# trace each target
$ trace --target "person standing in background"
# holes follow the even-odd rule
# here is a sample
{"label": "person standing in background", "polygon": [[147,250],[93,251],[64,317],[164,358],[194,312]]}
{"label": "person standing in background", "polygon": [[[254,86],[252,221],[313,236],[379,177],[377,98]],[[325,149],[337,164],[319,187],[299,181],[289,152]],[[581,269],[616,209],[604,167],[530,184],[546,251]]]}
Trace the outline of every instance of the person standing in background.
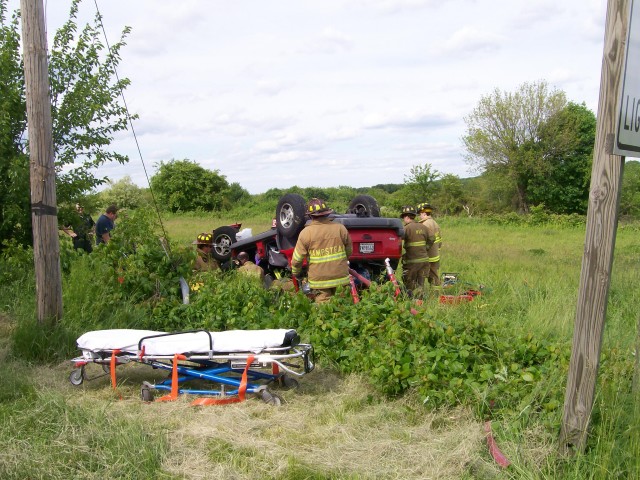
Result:
{"label": "person standing in background", "polygon": [[73,245],[74,249],[78,250],[80,249],[90,253],[92,252],[92,244],[91,237],[94,233],[93,228],[94,230],[95,223],[91,216],[91,215],[84,213],[84,208],[79,202],[76,206],[77,217],[73,219],[66,225],[62,227],[63,231],[72,238]]}
{"label": "person standing in background", "polygon": [[404,230],[403,244],[405,252],[402,257],[402,275],[405,286],[414,295],[419,293],[424,287],[424,282],[429,272],[429,261],[428,250],[434,242],[435,236],[429,236],[428,228],[421,223],[415,221],[416,213],[416,208],[409,206],[405,206],[402,210],[401,217],[405,223]]}
{"label": "person standing in background", "polygon": [[118,209],[116,205],[111,205],[107,208],[105,213],[101,215],[96,223],[96,245],[105,244],[109,243],[111,236],[111,232],[115,227],[115,221],[117,217]]}
{"label": "person standing in background", "polygon": [[439,226],[432,216],[433,207],[427,202],[421,204],[417,207],[421,217],[420,222],[425,225],[429,233],[429,236],[435,236],[435,241],[428,250],[429,260],[429,268],[428,281],[432,286],[437,287],[441,285],[439,273],[440,259],[440,249],[442,242],[441,231]]}

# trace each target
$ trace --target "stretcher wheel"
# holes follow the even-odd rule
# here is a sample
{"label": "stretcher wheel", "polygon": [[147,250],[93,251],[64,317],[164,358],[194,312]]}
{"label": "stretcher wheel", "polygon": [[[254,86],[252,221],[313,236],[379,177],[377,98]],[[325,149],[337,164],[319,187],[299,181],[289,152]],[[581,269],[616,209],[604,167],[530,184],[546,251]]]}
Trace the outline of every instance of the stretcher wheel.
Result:
{"label": "stretcher wheel", "polygon": [[103,363],[102,366],[103,371],[108,374],[110,374],[111,373],[110,364],[107,364]]}
{"label": "stretcher wheel", "polygon": [[280,377],[279,376],[278,381],[279,385],[284,388],[289,389],[295,389],[299,388],[299,383],[297,380],[286,375],[284,375]]}
{"label": "stretcher wheel", "polygon": [[141,398],[143,402],[148,403],[153,402],[154,398],[154,395],[152,391],[147,385],[143,385],[141,388]]}
{"label": "stretcher wheel", "polygon": [[272,393],[267,390],[261,390],[260,395],[261,399],[266,403],[270,405],[277,406],[281,406],[282,402],[282,398],[277,395]]}
{"label": "stretcher wheel", "polygon": [[73,370],[70,375],[69,378],[71,384],[75,386],[78,386],[82,384],[84,380],[84,366],[81,367]]}

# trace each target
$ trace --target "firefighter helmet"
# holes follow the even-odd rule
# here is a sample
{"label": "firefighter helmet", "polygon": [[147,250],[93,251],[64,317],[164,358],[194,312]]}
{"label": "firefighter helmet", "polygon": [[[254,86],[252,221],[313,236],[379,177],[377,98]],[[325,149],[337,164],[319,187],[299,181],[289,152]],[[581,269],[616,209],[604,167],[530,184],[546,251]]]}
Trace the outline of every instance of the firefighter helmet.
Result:
{"label": "firefighter helmet", "polygon": [[307,204],[306,210],[308,215],[315,216],[326,216],[333,213],[333,209],[329,208],[325,201],[318,198],[311,198]]}
{"label": "firefighter helmet", "polygon": [[427,202],[426,202],[419,204],[417,207],[418,212],[421,213],[431,213],[433,210],[432,206]]}
{"label": "firefighter helmet", "polygon": [[402,208],[402,212],[400,216],[402,218],[405,216],[409,216],[413,219],[415,217],[417,213],[415,208],[411,206],[403,206]]}
{"label": "firefighter helmet", "polygon": [[213,245],[213,235],[210,233],[202,233],[197,236],[197,238],[193,243],[193,244],[202,245]]}

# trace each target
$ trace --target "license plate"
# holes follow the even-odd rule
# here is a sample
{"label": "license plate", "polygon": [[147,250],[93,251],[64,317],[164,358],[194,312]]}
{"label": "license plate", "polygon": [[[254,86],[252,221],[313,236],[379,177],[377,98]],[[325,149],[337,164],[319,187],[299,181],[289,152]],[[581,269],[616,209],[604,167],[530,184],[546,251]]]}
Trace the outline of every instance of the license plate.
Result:
{"label": "license plate", "polygon": [[360,243],[359,246],[359,252],[363,254],[372,253],[374,252],[374,243]]}

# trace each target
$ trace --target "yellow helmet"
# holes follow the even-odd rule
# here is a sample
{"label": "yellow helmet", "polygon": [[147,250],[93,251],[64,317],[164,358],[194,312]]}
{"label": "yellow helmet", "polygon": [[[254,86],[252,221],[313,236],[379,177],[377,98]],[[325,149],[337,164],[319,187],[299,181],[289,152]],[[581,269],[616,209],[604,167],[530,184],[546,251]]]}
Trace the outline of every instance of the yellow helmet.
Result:
{"label": "yellow helmet", "polygon": [[326,216],[334,212],[322,199],[316,198],[311,198],[307,204],[307,214],[314,216]]}
{"label": "yellow helmet", "polygon": [[431,213],[433,210],[432,206],[429,203],[425,202],[420,204],[417,206],[417,209],[419,213]]}
{"label": "yellow helmet", "polygon": [[197,236],[196,242],[195,240],[192,244],[203,245],[212,245],[213,243],[213,235],[210,233],[202,233]]}
{"label": "yellow helmet", "polygon": [[401,218],[405,216],[415,217],[417,213],[415,208],[411,206],[403,206],[402,208],[402,212],[400,216]]}

